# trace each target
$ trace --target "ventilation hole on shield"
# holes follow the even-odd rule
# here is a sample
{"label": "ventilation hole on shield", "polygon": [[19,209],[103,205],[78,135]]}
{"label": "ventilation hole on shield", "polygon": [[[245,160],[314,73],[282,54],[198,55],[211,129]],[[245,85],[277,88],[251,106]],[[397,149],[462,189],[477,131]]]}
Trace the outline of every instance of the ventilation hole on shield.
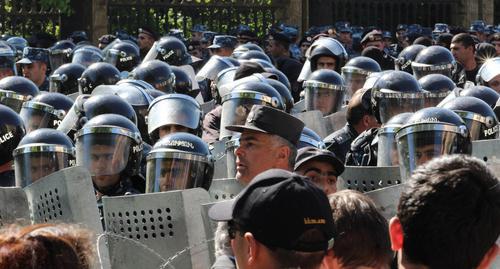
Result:
{"label": "ventilation hole on shield", "polygon": [[161,237],[165,237],[165,233],[163,232],[161,232],[160,235]]}
{"label": "ventilation hole on shield", "polygon": [[169,213],[170,213],[171,209],[170,211],[170,208],[166,208],[166,212]]}
{"label": "ventilation hole on shield", "polygon": [[160,214],[162,213],[162,210],[161,209],[157,209],[157,213]]}
{"label": "ventilation hole on shield", "polygon": [[173,227],[172,223],[169,223],[168,226],[168,228],[172,229]]}
{"label": "ventilation hole on shield", "polygon": [[214,196],[215,200],[218,200],[220,198],[218,197],[220,196],[216,195]]}
{"label": "ventilation hole on shield", "polygon": [[164,229],[164,225],[162,224],[160,224],[159,227],[159,229],[163,230]]}
{"label": "ventilation hole on shield", "polygon": [[148,213],[152,215],[154,211],[151,209],[147,212],[150,212]]}
{"label": "ventilation hole on shield", "polygon": [[392,185],[392,181],[390,180],[388,180],[387,183],[388,185]]}
{"label": "ventilation hole on shield", "polygon": [[156,233],[152,233],[152,237],[155,238],[156,238]]}
{"label": "ventilation hole on shield", "polygon": [[173,230],[172,232],[171,230],[169,233],[170,236],[173,236],[174,234]]}
{"label": "ventilation hole on shield", "polygon": [[486,156],[483,157],[484,162],[487,162],[488,161],[488,157]]}
{"label": "ventilation hole on shield", "polygon": [[130,215],[130,214],[127,210],[125,213],[125,216],[129,217]]}
{"label": "ventilation hole on shield", "polygon": [[145,216],[143,215],[145,215],[145,211],[143,210],[141,210],[141,215]]}

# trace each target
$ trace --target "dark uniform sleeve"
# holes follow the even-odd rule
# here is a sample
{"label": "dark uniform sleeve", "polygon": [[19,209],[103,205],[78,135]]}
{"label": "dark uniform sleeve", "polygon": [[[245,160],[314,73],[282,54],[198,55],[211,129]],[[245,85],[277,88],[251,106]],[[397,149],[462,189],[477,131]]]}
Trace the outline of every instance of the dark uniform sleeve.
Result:
{"label": "dark uniform sleeve", "polygon": [[344,163],[346,159],[346,155],[349,149],[354,138],[349,131],[349,127],[346,125],[341,129],[335,132],[326,138],[325,139],[325,144],[327,145],[327,149],[332,152]]}
{"label": "dark uniform sleeve", "polygon": [[206,114],[203,121],[203,129],[202,140],[206,142],[207,143],[212,143],[218,140],[219,138],[221,121],[222,105],[221,107],[220,105],[215,108]]}

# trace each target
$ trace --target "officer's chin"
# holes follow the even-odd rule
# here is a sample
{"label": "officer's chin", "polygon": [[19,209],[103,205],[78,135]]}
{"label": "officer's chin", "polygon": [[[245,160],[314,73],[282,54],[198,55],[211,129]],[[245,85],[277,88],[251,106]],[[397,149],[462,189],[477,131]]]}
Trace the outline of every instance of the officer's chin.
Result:
{"label": "officer's chin", "polygon": [[94,185],[98,191],[102,192],[106,192],[107,190],[111,189],[119,183],[120,179],[119,175],[101,175],[97,176],[93,176],[92,178]]}

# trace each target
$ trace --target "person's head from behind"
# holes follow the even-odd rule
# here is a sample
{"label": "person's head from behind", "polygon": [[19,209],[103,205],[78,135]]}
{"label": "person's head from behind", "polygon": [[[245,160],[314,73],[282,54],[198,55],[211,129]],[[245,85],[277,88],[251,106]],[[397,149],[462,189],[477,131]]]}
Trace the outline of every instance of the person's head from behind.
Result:
{"label": "person's head from behind", "polygon": [[496,258],[499,248],[496,242],[500,234],[500,182],[481,160],[463,155],[448,155],[431,161],[422,166],[414,172],[409,181],[409,187],[401,195],[396,216],[390,222],[391,245],[393,250],[400,252],[398,264],[402,268],[489,268],[490,263]]}
{"label": "person's head from behind", "polygon": [[12,227],[3,231],[0,235],[0,269],[45,269],[49,268],[54,269],[64,269],[68,268],[77,269],[87,269],[91,268],[91,260],[93,252],[90,233],[88,231],[72,226],[61,224],[39,224],[26,227]]}
{"label": "person's head from behind", "polygon": [[209,215],[213,220],[222,221],[229,221],[229,234],[237,265],[239,269],[256,268],[262,269],[273,268],[319,268],[326,251],[333,246],[333,220],[327,198],[323,191],[310,181],[303,177],[281,169],[272,169],[258,175],[236,199],[214,205],[209,211]]}
{"label": "person's head from behind", "polygon": [[378,210],[372,200],[357,191],[349,190],[343,190],[329,196],[329,200],[332,211],[334,223],[335,237],[335,241],[333,249],[329,251],[328,255],[324,260],[325,267],[331,269],[350,268],[376,269],[388,268],[392,258],[393,254],[390,247],[390,242],[387,222]]}

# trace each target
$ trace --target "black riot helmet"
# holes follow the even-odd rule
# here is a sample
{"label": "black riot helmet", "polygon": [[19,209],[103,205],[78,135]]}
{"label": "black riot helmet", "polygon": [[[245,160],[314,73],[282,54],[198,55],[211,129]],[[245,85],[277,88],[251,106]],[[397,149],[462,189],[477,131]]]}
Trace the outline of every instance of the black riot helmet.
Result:
{"label": "black riot helmet", "polygon": [[226,130],[225,126],[234,125],[239,125],[244,124],[249,113],[253,105],[263,105],[270,106],[277,109],[284,110],[285,108],[283,100],[280,94],[272,86],[265,82],[256,82],[252,81],[250,82],[246,82],[237,86],[227,94],[222,97],[222,111],[221,118],[220,139],[233,136],[233,132]]}
{"label": "black riot helmet", "polygon": [[404,112],[396,115],[389,119],[384,125],[379,128],[377,136],[378,139],[377,144],[377,166],[395,166],[399,165],[399,161],[396,142],[395,137],[396,132],[404,125],[408,122],[408,119],[414,114],[409,112]]}
{"label": "black riot helmet", "polygon": [[47,128],[56,129],[60,124],[73,105],[73,100],[65,95],[58,93],[45,92],[36,96],[36,97],[29,101],[23,103],[20,113],[19,113],[25,125],[27,134],[39,128]]}
{"label": "black riot helmet", "polygon": [[245,52],[238,56],[237,60],[245,60],[260,59],[271,64],[272,64],[272,61],[264,52],[255,50],[251,50],[246,52]]}
{"label": "black riot helmet", "polygon": [[400,113],[407,112],[414,112],[424,107],[424,105],[426,94],[414,77],[407,73],[402,71],[391,71],[387,72],[384,72],[376,81],[373,87],[371,96],[372,110],[379,123],[385,123],[392,117]]}
{"label": "black riot helmet", "polygon": [[342,73],[342,77],[344,78],[346,89],[346,95],[345,99],[346,101],[350,100],[354,92],[362,88],[367,78],[371,73],[378,72],[382,72],[380,65],[376,61],[371,58],[363,56],[359,56],[353,58],[346,63],[344,67],[341,68]]}
{"label": "black riot helmet", "polygon": [[232,54],[232,57],[239,59],[239,56],[244,53],[250,51],[259,51],[263,53],[264,53],[264,50],[260,47],[257,45],[253,43],[246,43],[240,45],[235,48]]}
{"label": "black riot helmet", "polygon": [[61,65],[57,68],[49,78],[49,91],[54,92],[58,92],[66,95],[78,92],[78,80],[81,76],[85,70],[85,67],[80,64],[76,63],[69,63]]}
{"label": "black riot helmet", "polygon": [[436,106],[447,96],[456,88],[456,84],[448,77],[444,75],[440,74],[430,74],[424,76],[418,80],[423,90],[428,91],[427,95],[425,107],[431,107]]}
{"label": "black riot helmet", "polygon": [[460,91],[460,96],[470,96],[478,98],[486,102],[490,107],[494,108],[496,103],[500,98],[500,94],[491,88],[490,87],[477,85]]}
{"label": "black riot helmet", "polygon": [[264,68],[266,72],[274,75],[277,76],[278,80],[279,81],[288,88],[290,92],[291,90],[291,86],[290,82],[287,77],[283,72],[278,69],[273,67],[273,68],[266,67]]}
{"label": "black riot helmet", "polygon": [[499,131],[498,120],[492,108],[487,103],[476,97],[464,96],[460,96],[442,104],[442,107],[452,110],[463,119],[469,131],[472,141],[479,140],[494,139],[498,138]]}
{"label": "black riot helmet", "polygon": [[28,44],[27,40],[22,37],[15,36],[7,39],[6,42],[13,48],[16,60],[16,61],[21,59],[22,57],[23,52],[24,48],[28,46]]}
{"label": "black riot helmet", "polygon": [[201,69],[197,72],[196,77],[196,81],[201,81],[207,79],[211,81],[215,81],[219,72],[225,69],[232,67],[238,66],[241,64],[236,60],[229,57],[224,57],[216,55],[213,55]]}
{"label": "black riot helmet", "polygon": [[163,37],[155,43],[142,62],[152,61],[150,60],[156,59],[168,63],[169,65],[180,66],[190,64],[192,61],[191,57],[188,53],[187,49],[184,43],[179,39],[175,37],[171,36],[166,36],[168,37]]}
{"label": "black riot helmet", "polygon": [[87,168],[92,176],[94,187],[103,194],[108,195],[114,190],[123,178],[130,177],[136,175],[140,172],[140,167],[143,149],[140,133],[135,124],[128,119],[120,115],[114,114],[102,114],[91,119],[75,134],[76,144],[76,164]]}
{"label": "black riot helmet", "polygon": [[456,67],[456,62],[453,56],[449,50],[441,46],[430,46],[420,51],[413,62],[411,64],[414,76],[419,79],[426,75],[431,74],[442,74],[446,76],[451,78],[452,74]]}
{"label": "black riot helmet", "polygon": [[317,62],[320,57],[325,56],[332,57],[336,60],[335,66],[335,70],[337,73],[341,73],[341,67],[346,63],[347,59],[347,53],[345,49],[340,42],[332,38],[325,37],[317,40],[313,43],[306,54],[310,63],[309,65],[311,72],[317,70]]}
{"label": "black riot helmet", "polygon": [[106,114],[115,114],[120,115],[125,117],[135,124],[137,125],[137,118],[136,113],[131,105],[120,97],[115,95],[93,95],[85,101],[83,105],[85,118],[89,120],[99,115]]}
{"label": "black riot helmet", "polygon": [[[25,129],[24,124],[21,118],[15,111],[8,107],[4,105],[0,105],[0,165],[3,165],[13,160],[13,151],[17,146],[20,141],[25,135]],[[3,187],[5,185],[2,183]]]}
{"label": "black riot helmet", "polygon": [[290,112],[294,105],[294,100],[292,95],[290,91],[284,84],[279,81],[274,79],[269,78],[265,80],[268,83],[276,90],[279,92],[284,102],[285,108],[286,113],[290,113]]}
{"label": "black riot helmet", "polygon": [[140,57],[139,47],[131,42],[117,42],[110,48],[106,52],[104,57],[104,61],[109,63],[113,65],[121,72],[129,72],[139,64],[141,60]]}
{"label": "black riot helmet", "polygon": [[20,112],[21,108],[23,102],[30,100],[39,94],[39,90],[37,86],[30,80],[24,77],[16,76],[10,76],[4,78],[0,80],[0,103],[4,105],[8,106],[17,112]]}
{"label": "black riot helmet", "polygon": [[53,46],[49,48],[49,56],[51,69],[54,70],[60,67],[61,65],[66,64],[71,62],[71,56],[72,52],[75,47],[75,44],[69,40],[63,40],[56,42]]}
{"label": "black riot helmet", "polygon": [[[17,76],[16,59],[16,53],[13,49],[7,42],[3,41],[0,40],[0,79],[9,76]],[[21,56],[22,58],[22,52],[21,54],[20,58]]]}
{"label": "black riot helmet", "polygon": [[91,94],[93,90],[100,85],[113,85],[117,83],[120,79],[120,73],[118,69],[114,66],[108,63],[100,62],[91,65],[83,72],[81,76],[78,80],[80,94]]}
{"label": "black riot helmet", "polygon": [[188,74],[182,69],[176,66],[170,66],[171,70],[175,77],[175,81],[173,87],[173,92],[188,95],[192,97],[196,97],[192,95],[197,91],[193,91],[193,85],[192,80]]}
{"label": "black riot helmet", "polygon": [[413,74],[412,66],[411,65],[420,51],[426,48],[426,46],[418,44],[414,44],[409,46],[408,46],[401,51],[395,61],[395,70],[402,71],[404,71],[410,74]]}
{"label": "black riot helmet", "polygon": [[469,132],[463,120],[453,111],[445,108],[429,107],[420,110],[416,112],[408,119],[408,123],[403,126],[397,131],[396,136],[401,175],[403,179],[407,179],[415,169],[418,166],[428,161],[433,158],[449,154],[471,154],[471,140]]}
{"label": "black riot helmet", "polygon": [[84,66],[84,67],[88,67],[93,64],[98,62],[102,62],[104,58],[100,49],[94,46],[90,45],[85,45],[81,46],[76,46],[73,51],[72,56],[72,63],[78,63]]}
{"label": "black riot helmet", "polygon": [[180,190],[199,187],[208,190],[211,184],[213,175],[213,162],[207,144],[198,137],[192,134],[179,132],[171,134],[164,137],[156,143],[148,154],[147,159],[146,184],[146,193],[170,191],[173,190]]}
{"label": "black riot helmet", "polygon": [[346,90],[343,78],[336,71],[325,69],[321,69],[313,72],[303,84],[305,96],[306,111],[317,110],[321,111],[324,116],[329,115],[339,110],[343,102]]}
{"label": "black riot helmet", "polygon": [[52,129],[43,128],[34,131],[24,136],[17,147],[13,152],[14,160],[16,184],[17,187],[25,187],[36,181],[57,171],[75,165],[75,148],[70,138],[65,134],[60,131]]}
{"label": "black riot helmet", "polygon": [[299,149],[305,147],[313,147],[321,149],[325,149],[326,147],[324,142],[318,134],[311,129],[307,127],[304,127],[301,134],[299,141],[297,145],[297,149]]}
{"label": "black riot helmet", "polygon": [[142,80],[150,84],[158,90],[168,93],[172,93],[172,88],[175,83],[175,75],[170,67],[167,63],[157,60],[152,60],[150,61],[145,61],[134,69],[132,73],[131,77],[136,80]]}
{"label": "black riot helmet", "polygon": [[194,98],[181,94],[167,94],[154,100],[149,107],[147,117],[148,133],[152,141],[155,142],[170,133],[183,131],[184,132],[188,132],[201,137],[202,129],[202,119],[203,113],[199,104]]}

